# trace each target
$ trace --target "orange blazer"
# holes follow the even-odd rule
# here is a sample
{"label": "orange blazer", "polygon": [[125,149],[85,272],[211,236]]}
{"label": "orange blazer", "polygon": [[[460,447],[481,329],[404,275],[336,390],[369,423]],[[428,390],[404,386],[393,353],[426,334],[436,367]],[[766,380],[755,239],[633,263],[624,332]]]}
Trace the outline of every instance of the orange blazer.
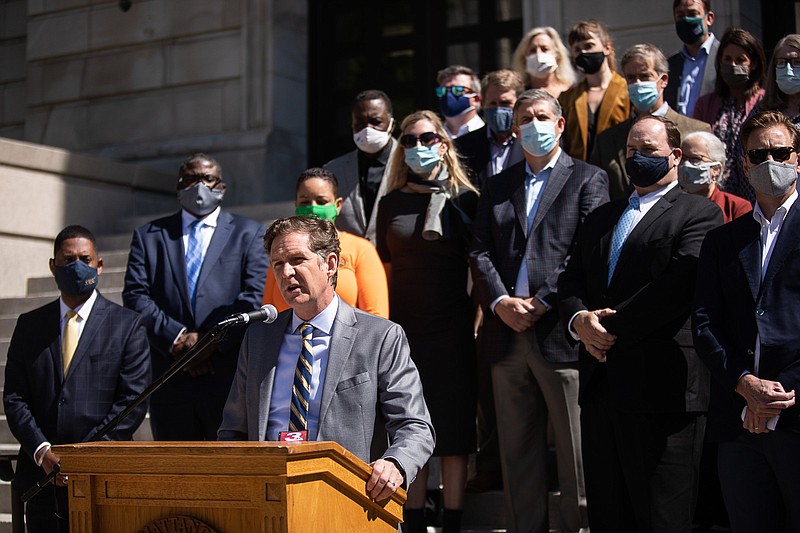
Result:
{"label": "orange blazer", "polygon": [[[587,148],[588,126],[588,111],[587,98],[588,86],[585,80],[560,95],[559,100],[566,123],[564,133],[562,137],[564,150],[572,157],[586,161],[588,157]],[[612,77],[597,111],[595,139],[598,134],[630,117],[631,107],[627,89],[627,82],[618,74],[612,71]]]}
{"label": "orange blazer", "polygon": [[[339,231],[340,249],[340,260],[336,292],[348,305],[385,318],[389,316],[388,289],[385,270],[375,248],[368,240],[346,232]],[[273,304],[280,312],[289,308],[281,293],[273,272],[270,267],[267,276],[262,304]]]}

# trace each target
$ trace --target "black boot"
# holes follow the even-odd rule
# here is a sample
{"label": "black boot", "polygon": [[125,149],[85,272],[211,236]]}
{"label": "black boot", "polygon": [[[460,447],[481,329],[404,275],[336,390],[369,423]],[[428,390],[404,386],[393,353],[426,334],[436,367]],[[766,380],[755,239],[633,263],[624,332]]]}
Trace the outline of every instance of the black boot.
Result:
{"label": "black boot", "polygon": [[442,533],[460,533],[461,529],[461,523],[463,511],[460,509],[449,509],[445,508],[443,512],[443,528]]}
{"label": "black boot", "polygon": [[404,522],[402,525],[402,531],[405,533],[426,533],[427,530],[425,522],[424,509],[410,509],[406,508],[403,512],[404,518]]}

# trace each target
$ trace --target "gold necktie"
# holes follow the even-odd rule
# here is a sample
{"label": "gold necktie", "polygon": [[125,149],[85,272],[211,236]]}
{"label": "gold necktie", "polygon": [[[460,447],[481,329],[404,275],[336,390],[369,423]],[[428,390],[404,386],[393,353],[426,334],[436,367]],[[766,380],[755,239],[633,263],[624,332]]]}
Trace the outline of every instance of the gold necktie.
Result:
{"label": "gold necktie", "polygon": [[64,377],[66,377],[68,369],[76,349],[78,341],[78,324],[77,319],[78,315],[74,310],[70,310],[64,315],[67,319],[62,336],[62,363]]}

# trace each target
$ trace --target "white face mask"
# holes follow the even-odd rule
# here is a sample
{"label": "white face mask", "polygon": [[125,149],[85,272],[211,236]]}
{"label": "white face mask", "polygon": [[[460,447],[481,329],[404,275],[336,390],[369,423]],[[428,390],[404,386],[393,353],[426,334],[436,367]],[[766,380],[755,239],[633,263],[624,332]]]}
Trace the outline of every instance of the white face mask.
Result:
{"label": "white face mask", "polygon": [[678,179],[680,186],[690,193],[695,193],[700,191],[707,187],[713,180],[711,173],[711,168],[722,165],[718,162],[703,162],[696,164],[686,160],[679,165]]}
{"label": "white face mask", "polygon": [[554,54],[540,52],[542,53],[530,54],[526,60],[526,69],[529,74],[537,78],[545,78],[557,69],[557,62]]}
{"label": "white face mask", "polygon": [[370,127],[366,127],[353,135],[353,139],[358,149],[366,153],[373,154],[379,152],[388,144],[391,137],[391,132],[393,128],[393,119],[391,119],[388,130],[383,131]]}

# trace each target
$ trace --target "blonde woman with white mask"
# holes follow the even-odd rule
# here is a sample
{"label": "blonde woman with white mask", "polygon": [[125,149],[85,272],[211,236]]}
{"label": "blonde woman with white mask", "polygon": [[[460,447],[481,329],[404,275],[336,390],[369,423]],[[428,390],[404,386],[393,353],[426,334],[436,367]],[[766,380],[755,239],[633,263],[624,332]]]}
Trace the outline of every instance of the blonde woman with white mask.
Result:
{"label": "blonde woman with white mask", "polygon": [[557,99],[561,93],[574,85],[576,81],[576,75],[570,61],[570,56],[557,31],[551,27],[538,27],[530,30],[523,36],[514,53],[512,63],[515,70],[525,77],[527,81],[527,88],[537,88],[545,90]]}

